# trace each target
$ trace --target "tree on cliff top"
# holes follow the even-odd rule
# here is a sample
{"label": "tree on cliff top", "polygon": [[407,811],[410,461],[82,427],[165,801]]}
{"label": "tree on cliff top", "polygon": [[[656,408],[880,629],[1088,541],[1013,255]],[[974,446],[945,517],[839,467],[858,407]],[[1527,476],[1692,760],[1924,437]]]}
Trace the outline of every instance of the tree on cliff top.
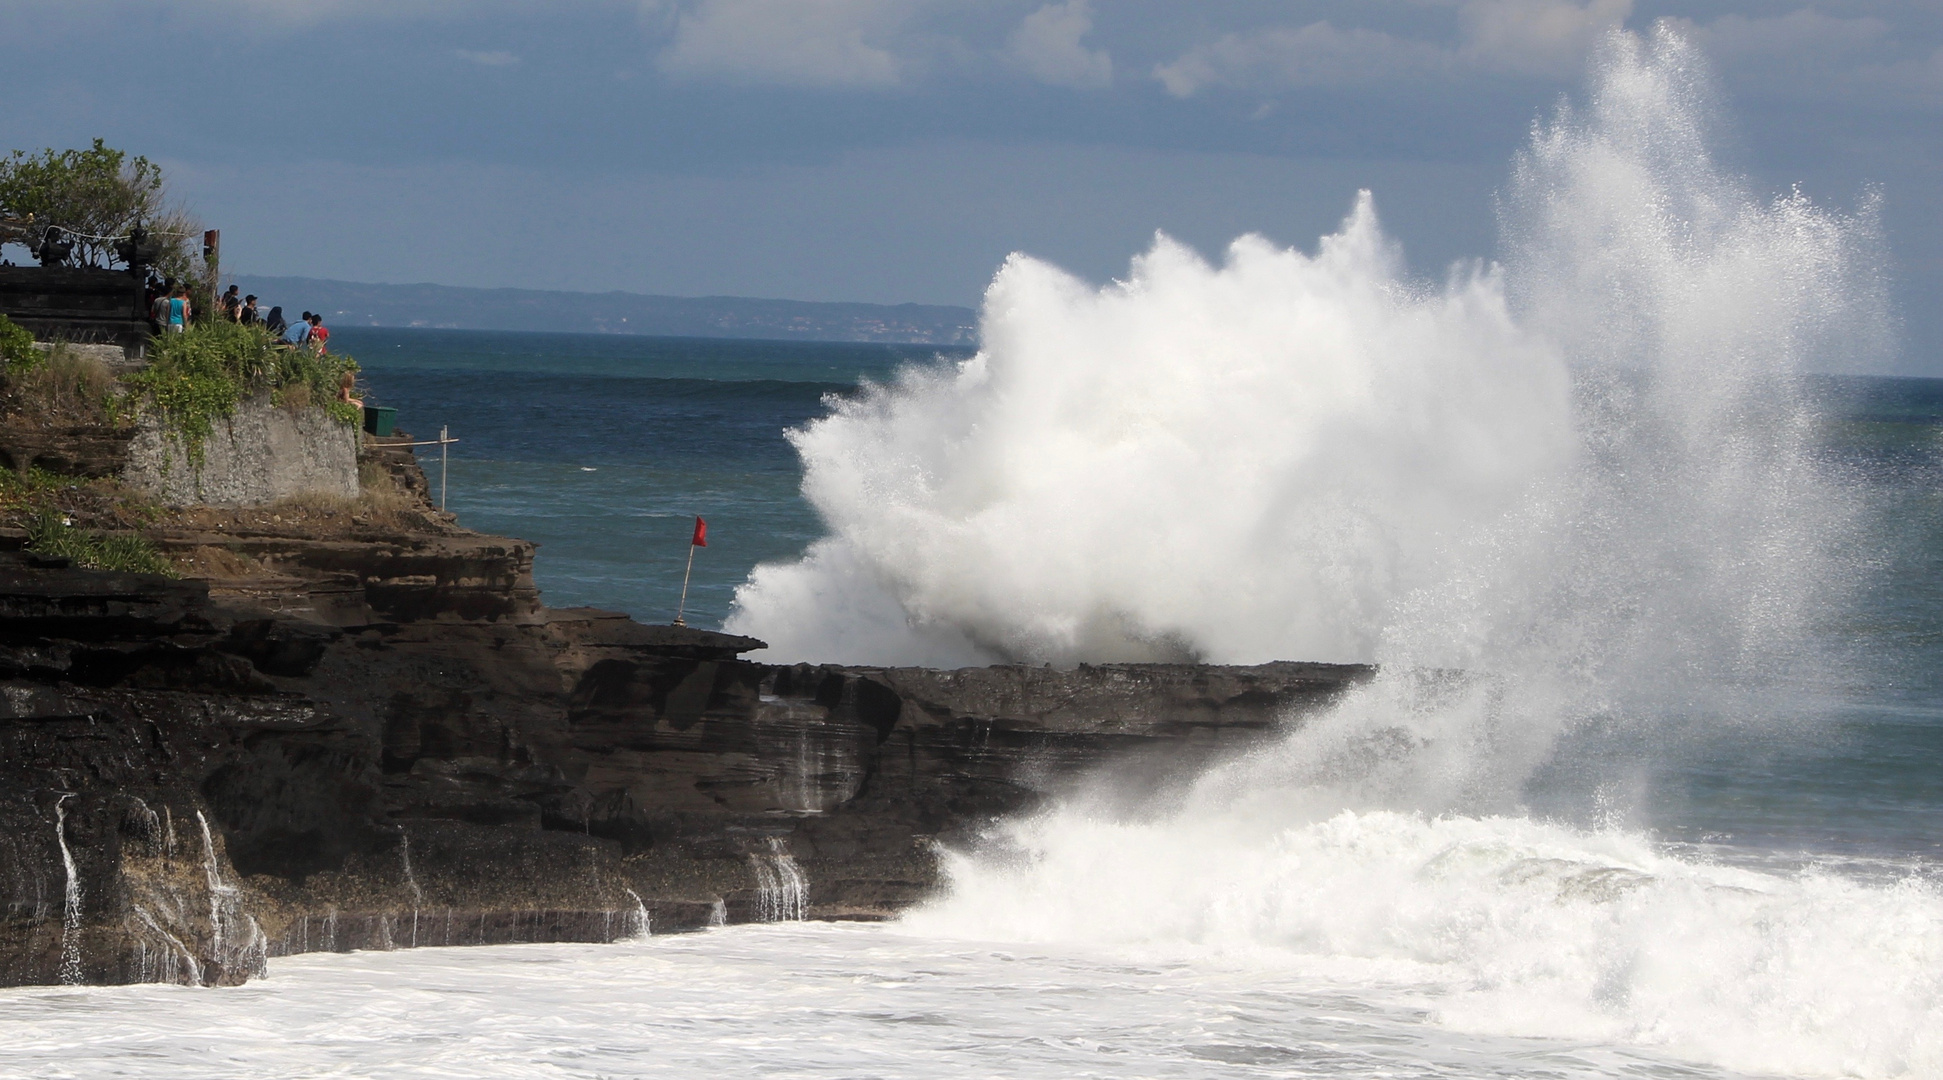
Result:
{"label": "tree on cliff top", "polygon": [[167,202],[161,167],[141,156],[132,157],[96,138],[89,149],[45,150],[34,156],[18,149],[0,161],[0,216],[11,218],[14,232],[3,239],[36,248],[49,228],[57,227],[72,236],[74,260],[84,266],[106,266],[117,259],[113,242],[139,223],[145,225],[162,243],[162,252],[155,264],[165,275],[186,279],[193,274],[191,237],[201,230],[185,211]]}

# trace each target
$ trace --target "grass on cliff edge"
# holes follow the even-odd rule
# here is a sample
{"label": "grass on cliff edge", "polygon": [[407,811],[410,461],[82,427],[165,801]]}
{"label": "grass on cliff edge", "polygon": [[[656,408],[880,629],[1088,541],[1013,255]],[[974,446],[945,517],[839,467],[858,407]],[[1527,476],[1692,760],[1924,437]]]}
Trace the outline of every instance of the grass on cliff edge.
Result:
{"label": "grass on cliff edge", "polygon": [[45,556],[64,558],[83,568],[159,575],[169,577],[178,576],[170,561],[139,535],[132,533],[105,534],[74,527],[56,510],[46,509],[29,522],[27,550]]}
{"label": "grass on cliff edge", "polygon": [[0,378],[0,411],[12,422],[23,422],[29,425],[120,426],[128,421],[127,404],[110,369],[99,360],[81,354],[60,342],[47,348],[34,347],[32,364],[8,364],[4,378]]}
{"label": "grass on cliff edge", "polygon": [[6,411],[25,413],[32,419],[48,422],[97,423],[120,423],[115,378],[106,365],[59,342],[38,345],[30,332],[0,313],[0,390],[4,390]]}
{"label": "grass on cliff edge", "polygon": [[323,354],[313,349],[285,346],[260,326],[214,321],[154,338],[149,346],[150,365],[122,380],[138,397],[146,399],[160,412],[165,428],[179,436],[196,466],[202,464],[204,443],[213,432],[216,421],[230,416],[245,397],[267,389],[281,405],[315,401],[340,423],[357,424],[359,408],[334,400],[342,374],[359,369],[349,356]]}

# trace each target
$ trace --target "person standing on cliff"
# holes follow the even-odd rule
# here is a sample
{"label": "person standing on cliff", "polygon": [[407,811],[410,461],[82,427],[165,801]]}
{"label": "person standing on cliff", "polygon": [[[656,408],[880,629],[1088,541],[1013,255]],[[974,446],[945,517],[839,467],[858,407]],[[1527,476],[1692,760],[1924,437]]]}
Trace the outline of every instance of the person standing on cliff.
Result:
{"label": "person standing on cliff", "polygon": [[218,306],[224,317],[233,322],[239,320],[242,303],[239,297],[240,287],[235,284],[231,284],[228,289],[218,301]]}
{"label": "person standing on cliff", "polygon": [[315,346],[318,355],[328,355],[327,343],[330,332],[322,323],[320,315],[314,313],[309,316],[310,330],[307,340],[308,344]]}
{"label": "person standing on cliff", "polygon": [[173,279],[165,280],[161,288],[156,291],[150,306],[150,318],[154,333],[163,333],[169,324],[169,320],[171,299],[176,291]]}
{"label": "person standing on cliff", "polygon": [[304,311],[297,322],[290,329],[288,339],[290,344],[297,347],[302,347],[307,343],[310,331],[310,323],[314,316],[308,311]]}
{"label": "person standing on cliff", "polygon": [[259,316],[257,302],[258,298],[254,295],[246,295],[239,313],[239,321],[244,325],[253,325],[258,322]]}
{"label": "person standing on cliff", "polygon": [[166,326],[168,332],[175,333],[185,332],[193,313],[187,289],[178,285],[168,303]]}

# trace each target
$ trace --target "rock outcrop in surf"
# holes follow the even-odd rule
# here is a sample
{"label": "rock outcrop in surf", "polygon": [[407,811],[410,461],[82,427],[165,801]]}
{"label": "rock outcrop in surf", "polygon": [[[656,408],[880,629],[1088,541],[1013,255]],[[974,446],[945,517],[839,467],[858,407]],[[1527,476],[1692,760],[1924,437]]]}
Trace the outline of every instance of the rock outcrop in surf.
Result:
{"label": "rock outcrop in surf", "polygon": [[[20,549],[0,556],[0,984],[155,981],[229,985],[261,972],[267,957],[305,951],[527,941],[600,941],[728,921],[883,918],[928,895],[938,882],[936,844],[959,841],[1103,768],[1138,772],[1148,791],[1267,734],[1280,718],[1332,700],[1369,668],[1293,663],[1238,667],[1151,664],[937,670],[747,663],[756,639],[635,622],[614,612],[543,607],[531,578],[533,544],[463,531],[424,505],[383,532],[333,536],[265,512],[239,512],[148,534],[200,580],[86,570]],[[387,462],[409,493],[425,490],[403,451]]]}

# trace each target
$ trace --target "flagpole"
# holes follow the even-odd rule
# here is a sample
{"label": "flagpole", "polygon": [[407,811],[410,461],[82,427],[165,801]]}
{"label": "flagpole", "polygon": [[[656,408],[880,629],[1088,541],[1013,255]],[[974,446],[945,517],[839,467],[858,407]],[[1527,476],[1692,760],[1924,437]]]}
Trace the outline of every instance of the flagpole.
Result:
{"label": "flagpole", "polygon": [[678,627],[685,626],[683,615],[685,608],[685,599],[688,588],[692,567],[695,545],[691,542],[684,578],[684,582],[678,612],[673,624]]}

